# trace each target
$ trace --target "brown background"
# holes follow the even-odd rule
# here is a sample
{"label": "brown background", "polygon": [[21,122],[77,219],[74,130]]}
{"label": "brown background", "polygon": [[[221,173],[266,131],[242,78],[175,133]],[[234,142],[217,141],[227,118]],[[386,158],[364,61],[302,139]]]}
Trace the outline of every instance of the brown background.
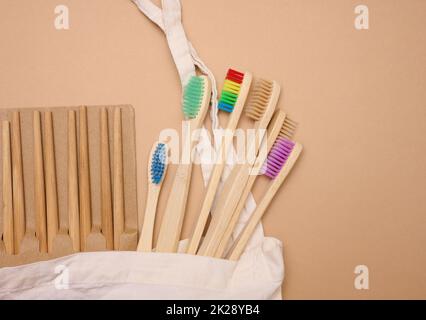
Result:
{"label": "brown background", "polygon": [[[228,67],[252,71],[255,75],[276,80],[283,85],[282,107],[301,124],[296,138],[306,146],[303,157],[272,205],[264,221],[266,233],[284,241],[286,275],[283,290],[285,298],[426,298],[426,89],[426,2],[422,0],[362,1],[370,8],[370,31],[357,31],[354,27],[354,8],[359,1],[272,0],[258,1],[236,0],[183,0],[184,22],[189,38],[221,82]],[[127,0],[0,0],[0,107],[24,107],[74,105],[131,104],[136,108],[139,208],[144,209],[147,156],[152,144],[164,128],[179,128],[180,112],[180,85],[163,34]],[[188,235],[202,195],[200,171],[197,169],[183,236]],[[54,7],[59,4],[68,5],[70,10],[70,31],[57,31],[54,27]],[[370,272],[370,290],[354,290],[354,267],[360,264],[368,265]],[[163,197],[160,209],[165,209]]]}

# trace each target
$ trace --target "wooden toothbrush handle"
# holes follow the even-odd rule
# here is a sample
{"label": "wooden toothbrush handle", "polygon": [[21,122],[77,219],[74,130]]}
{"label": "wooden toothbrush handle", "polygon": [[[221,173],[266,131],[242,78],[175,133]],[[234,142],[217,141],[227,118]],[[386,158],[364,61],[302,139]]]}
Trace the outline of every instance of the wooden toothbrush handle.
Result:
{"label": "wooden toothbrush handle", "polygon": [[7,254],[12,255],[15,253],[14,244],[14,230],[13,207],[12,184],[12,177],[11,154],[10,131],[10,126],[9,121],[3,121],[2,126],[2,167],[3,179],[2,183],[3,201],[3,238],[5,249]]}
{"label": "wooden toothbrush handle", "polygon": [[195,226],[192,236],[188,245],[187,252],[189,254],[196,254],[200,243],[201,239],[214,199],[220,180],[222,174],[226,163],[226,155],[225,150],[229,150],[232,144],[232,140],[229,136],[225,136],[225,142],[221,146],[219,153],[219,163],[215,164],[214,168],[207,187],[207,190],[198,219]]}
{"label": "wooden toothbrush handle", "polygon": [[216,201],[216,205],[212,208],[211,213],[212,217],[205,237],[201,244],[199,249],[196,255],[206,255],[205,248],[206,250],[207,245],[210,241],[211,237],[211,231],[218,223],[219,218],[220,214],[224,209],[225,201],[222,200],[231,193],[233,185],[238,177],[239,170],[237,169],[241,166],[237,163],[232,169],[230,173],[226,179],[224,186],[221,191]]}
{"label": "wooden toothbrush handle", "polygon": [[223,256],[236,225],[238,223],[240,215],[245,205],[247,198],[256,179],[256,175],[251,175],[248,180],[239,200],[237,206],[234,211],[230,220],[221,238],[219,243],[213,256],[217,258],[222,258]]}
{"label": "wooden toothbrush handle", "polygon": [[301,144],[296,143],[291,153],[284,166],[279,174],[271,183],[264,196],[256,208],[249,220],[232,250],[229,256],[229,260],[238,260],[251,237],[257,225],[260,221],[269,205],[273,199],[280,187],[283,183],[296,162],[303,148]]}
{"label": "wooden toothbrush handle", "polygon": [[143,225],[141,235],[137,247],[137,251],[148,252],[152,252],[153,236],[155,218],[157,205],[160,191],[160,187],[151,183],[150,183],[148,187],[148,195],[144,217]]}
{"label": "wooden toothbrush handle", "polygon": [[156,247],[156,252],[177,252],[186,206],[192,171],[192,164],[180,164],[177,169],[174,179],[170,195],[169,196],[164,214],[162,220],[159,234]]}

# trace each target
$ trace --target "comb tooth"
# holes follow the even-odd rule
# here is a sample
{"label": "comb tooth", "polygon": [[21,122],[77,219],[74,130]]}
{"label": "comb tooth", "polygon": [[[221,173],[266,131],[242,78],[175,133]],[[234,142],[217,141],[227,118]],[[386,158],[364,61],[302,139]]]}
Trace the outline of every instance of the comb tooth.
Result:
{"label": "comb tooth", "polygon": [[247,116],[255,121],[260,120],[266,109],[270,99],[272,92],[273,84],[271,81],[260,79],[255,82],[254,87],[249,95],[247,105],[245,109],[245,112]]}

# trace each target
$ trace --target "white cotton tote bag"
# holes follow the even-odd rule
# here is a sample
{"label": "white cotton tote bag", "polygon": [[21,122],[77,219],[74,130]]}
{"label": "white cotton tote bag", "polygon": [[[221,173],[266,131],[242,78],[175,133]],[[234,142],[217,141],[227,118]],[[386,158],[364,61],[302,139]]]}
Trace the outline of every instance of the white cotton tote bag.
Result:
{"label": "white cotton tote bag", "polygon": [[189,299],[193,300],[204,299],[280,299],[284,268],[280,241],[270,238],[264,238],[261,244],[245,252],[239,261],[234,261],[182,254],[123,252],[107,252],[81,253],[53,260],[35,263],[17,267],[0,269],[0,299],[167,299]]}

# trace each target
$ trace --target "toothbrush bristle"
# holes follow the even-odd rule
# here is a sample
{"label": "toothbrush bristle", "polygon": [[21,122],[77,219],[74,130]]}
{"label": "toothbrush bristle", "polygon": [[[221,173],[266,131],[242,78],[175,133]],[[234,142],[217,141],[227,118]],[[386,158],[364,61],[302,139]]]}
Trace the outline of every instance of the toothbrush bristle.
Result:
{"label": "toothbrush bristle", "polygon": [[292,139],[297,128],[298,124],[298,123],[288,117],[286,117],[282,126],[279,134],[278,137],[284,139],[288,139],[288,140]]}
{"label": "toothbrush bristle", "polygon": [[160,184],[164,178],[166,166],[167,158],[167,149],[165,144],[163,143],[158,143],[152,155],[150,169],[150,175],[152,183],[156,184]]}
{"label": "toothbrush bristle", "polygon": [[224,83],[220,99],[218,104],[218,108],[226,112],[231,113],[235,106],[241,87],[244,78],[244,74],[240,72],[236,71],[232,69],[229,69]]}
{"label": "toothbrush bristle", "polygon": [[292,151],[294,147],[295,143],[287,139],[278,138],[275,142],[262,168],[262,173],[271,179],[275,179],[278,175],[285,164]]}
{"label": "toothbrush bristle", "polygon": [[185,116],[189,119],[196,118],[200,109],[203,100],[205,87],[204,78],[197,76],[192,76],[188,83],[185,87],[183,95],[183,112]]}
{"label": "toothbrush bristle", "polygon": [[247,116],[256,121],[260,120],[266,109],[270,100],[272,94],[273,88],[273,82],[266,80],[262,79],[258,79],[255,83],[253,88],[250,92],[247,103],[245,108],[245,112]]}

